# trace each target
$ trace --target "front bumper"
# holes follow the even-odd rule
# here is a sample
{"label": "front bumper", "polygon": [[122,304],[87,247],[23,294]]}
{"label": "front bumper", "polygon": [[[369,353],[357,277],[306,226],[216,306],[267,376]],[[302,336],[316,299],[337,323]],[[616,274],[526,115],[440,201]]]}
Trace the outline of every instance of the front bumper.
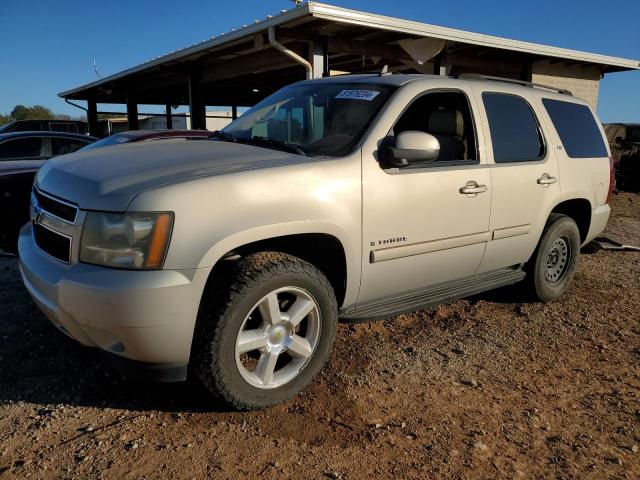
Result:
{"label": "front bumper", "polygon": [[18,244],[20,259],[20,271],[25,286],[38,306],[55,326],[84,345],[92,346],[122,358],[149,365],[165,366],[174,370],[188,364],[191,345],[199,304],[210,269],[139,271],[120,270],[80,263],[64,264],[43,253],[35,245],[31,231],[31,224],[26,224],[21,231]]}

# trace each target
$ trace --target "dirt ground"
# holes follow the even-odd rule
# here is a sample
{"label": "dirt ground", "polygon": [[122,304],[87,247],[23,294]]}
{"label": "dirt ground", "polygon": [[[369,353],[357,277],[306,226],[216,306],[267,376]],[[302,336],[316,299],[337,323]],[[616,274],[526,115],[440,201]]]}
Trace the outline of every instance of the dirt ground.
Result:
{"label": "dirt ground", "polygon": [[[582,256],[574,285],[566,296],[552,304],[525,303],[516,289],[510,288],[384,322],[341,326],[331,360],[320,376],[297,399],[269,410],[249,413],[228,412],[212,402],[197,386],[188,384],[154,385],[125,380],[105,367],[99,354],[64,337],[38,312],[21,285],[15,259],[0,262],[0,478],[345,478],[513,478],[640,479],[640,253],[587,250]],[[623,242],[640,244],[640,195],[618,194],[607,235]]]}

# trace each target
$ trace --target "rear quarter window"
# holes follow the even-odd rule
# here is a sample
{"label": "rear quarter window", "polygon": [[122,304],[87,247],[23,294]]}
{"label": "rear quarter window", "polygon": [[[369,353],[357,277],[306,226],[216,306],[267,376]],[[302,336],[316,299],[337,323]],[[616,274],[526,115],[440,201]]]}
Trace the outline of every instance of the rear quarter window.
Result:
{"label": "rear quarter window", "polygon": [[552,99],[544,98],[542,102],[553,123],[568,156],[572,158],[608,157],[608,153],[601,133],[596,120],[588,107],[584,105]]}

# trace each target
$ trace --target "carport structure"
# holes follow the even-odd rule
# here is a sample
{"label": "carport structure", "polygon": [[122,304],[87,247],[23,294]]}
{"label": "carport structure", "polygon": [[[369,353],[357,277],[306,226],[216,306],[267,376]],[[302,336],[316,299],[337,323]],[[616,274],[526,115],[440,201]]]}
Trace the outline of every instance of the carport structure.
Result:
{"label": "carport structure", "polygon": [[299,80],[338,74],[378,71],[386,64],[394,72],[452,75],[475,73],[541,83],[568,90],[596,106],[600,79],[607,73],[640,69],[638,61],[524,42],[342,8],[315,2],[308,2],[291,9],[227,32],[77,88],[59,94],[64,100],[87,100],[87,116],[91,133],[97,135],[97,104],[125,104],[130,129],[138,129],[138,104],[165,105],[168,125],[171,129],[171,107],[189,105],[193,128],[205,128],[207,105],[231,106],[235,117],[239,106],[250,106],[281,87]]}

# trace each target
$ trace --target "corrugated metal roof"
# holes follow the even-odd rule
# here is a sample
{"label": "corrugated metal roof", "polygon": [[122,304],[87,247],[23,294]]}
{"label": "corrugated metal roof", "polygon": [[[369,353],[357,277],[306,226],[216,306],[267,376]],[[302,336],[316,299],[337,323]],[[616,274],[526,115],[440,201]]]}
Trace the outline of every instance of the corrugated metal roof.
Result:
{"label": "corrugated metal roof", "polygon": [[407,34],[419,37],[427,37],[536,55],[612,67],[623,70],[640,69],[640,61],[544,45],[471,32],[419,22],[333,6],[311,1],[288,10],[283,10],[277,15],[267,17],[220,34],[203,41],[146,61],[138,65],[101,79],[61,93],[61,97],[71,96],[81,91],[93,88],[132,74],[156,67],[165,63],[183,59],[255,34],[266,31],[269,27],[282,25],[288,22],[307,16],[344,24],[348,24]]}
{"label": "corrugated metal roof", "polygon": [[510,39],[439,26],[408,20],[352,10],[320,3],[310,2],[309,7],[314,17],[345,23],[371,27],[385,30],[405,33],[417,36],[429,37],[481,46],[489,47],[589,63],[619,67],[627,69],[640,69],[640,61],[585,52]]}

